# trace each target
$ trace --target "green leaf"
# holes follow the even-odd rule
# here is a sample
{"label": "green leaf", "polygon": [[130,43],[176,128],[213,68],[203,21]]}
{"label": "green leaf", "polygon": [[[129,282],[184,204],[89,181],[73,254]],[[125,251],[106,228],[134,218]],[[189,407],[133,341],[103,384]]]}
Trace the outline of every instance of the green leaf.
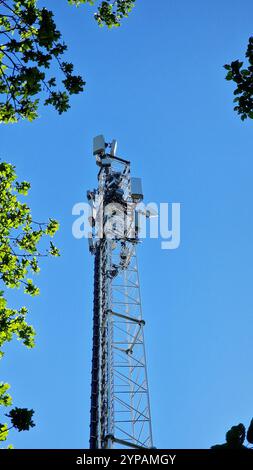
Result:
{"label": "green leaf", "polygon": [[228,80],[228,81],[233,79],[233,72],[231,71],[230,70],[226,76],[226,80]]}
{"label": "green leaf", "polygon": [[7,424],[0,424],[0,441],[6,441],[8,436],[8,428]]}
{"label": "green leaf", "polygon": [[26,182],[18,183],[17,181],[16,186],[16,188],[18,192],[19,193],[25,195],[27,195],[29,190],[31,186],[30,183]]}
{"label": "green leaf", "polygon": [[39,288],[34,285],[32,280],[31,279],[27,279],[26,284],[27,282],[25,289],[25,293],[26,293],[32,296],[36,296],[39,295],[40,291]]}
{"label": "green leaf", "polygon": [[11,405],[12,404],[12,400],[11,396],[6,392],[9,390],[10,386],[9,384],[1,382],[0,385],[0,405],[6,407]]}
{"label": "green leaf", "polygon": [[53,219],[49,219],[49,224],[47,225],[46,232],[49,236],[53,237],[55,234],[59,229],[59,223],[55,220]]}
{"label": "green leaf", "polygon": [[60,255],[59,249],[55,247],[55,246],[51,241],[50,244],[50,248],[49,252],[51,256],[57,257],[61,256]]}

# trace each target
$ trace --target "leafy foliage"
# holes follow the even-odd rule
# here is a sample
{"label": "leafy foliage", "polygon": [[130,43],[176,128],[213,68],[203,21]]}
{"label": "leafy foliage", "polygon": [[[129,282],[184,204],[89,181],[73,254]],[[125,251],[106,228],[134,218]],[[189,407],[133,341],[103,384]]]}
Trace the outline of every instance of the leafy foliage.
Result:
{"label": "leafy foliage", "polygon": [[[55,256],[59,256],[59,251],[51,241],[47,250],[39,251],[39,245],[43,237],[48,236],[53,237],[59,227],[58,222],[50,218],[48,223],[40,223],[33,221],[30,208],[18,198],[19,194],[26,195],[30,187],[29,182],[24,182],[20,183],[16,181],[16,176],[14,167],[10,164],[3,162],[0,165],[0,205],[1,209],[0,216],[0,279],[5,287],[12,288],[18,288],[23,285],[25,293],[34,296],[39,295],[39,289],[34,283],[30,276],[39,273],[39,258],[50,255]],[[17,310],[11,309],[7,307],[7,303],[4,297],[4,292],[0,290],[0,348],[1,348],[6,341],[10,341],[14,335],[23,342],[26,347],[33,347],[35,333],[33,328],[27,324],[26,320],[27,310],[25,306]],[[0,349],[0,356],[3,356],[3,351]]]}
{"label": "leafy foliage", "polygon": [[[52,105],[61,114],[70,108],[69,97],[73,94],[78,94],[84,90],[85,82],[81,76],[74,74],[73,64],[62,60],[67,48],[66,44],[61,40],[61,34],[55,23],[53,12],[45,8],[38,8],[36,0],[0,0],[0,123],[13,123],[22,118],[32,121],[38,116],[38,109],[41,93],[44,92],[46,96],[44,101],[44,105]],[[128,15],[134,6],[136,0],[116,0],[112,1],[102,1],[98,6],[94,16],[99,26],[105,25],[109,28],[120,26],[121,20]],[[62,80],[57,80],[55,75],[49,75],[54,62],[63,74]],[[68,0],[69,5],[95,4],[97,0]]]}
{"label": "leafy foliage", "polygon": [[[30,277],[40,272],[39,259],[48,255],[59,256],[59,250],[50,242],[49,247],[42,251],[39,247],[45,237],[53,237],[59,228],[58,222],[50,218],[48,223],[40,223],[33,221],[30,208],[20,200],[20,196],[27,196],[31,184],[25,181],[20,183],[17,179],[14,166],[5,162],[0,162],[0,169],[0,280],[4,288],[18,288],[23,285],[25,293],[34,296],[39,294],[39,289]],[[32,326],[28,325],[26,318],[28,312],[26,307],[22,307],[18,310],[9,308],[3,290],[0,290],[0,359],[4,354],[2,348],[5,343],[11,341],[14,335],[28,348],[33,348],[35,332]],[[34,411],[15,407],[6,416],[11,419],[12,426],[19,431],[28,430],[35,425],[32,420]],[[10,386],[5,383],[0,383],[0,406],[9,407],[13,403],[8,391]],[[9,426],[5,423],[0,425],[0,441],[5,441],[8,436]]]}
{"label": "leafy foliage", "polygon": [[[69,109],[69,95],[77,94],[83,91],[85,83],[81,77],[73,74],[73,64],[61,60],[67,48],[61,40],[61,34],[57,29],[52,12],[45,8],[39,9],[37,5],[37,0],[0,0],[0,36],[1,40],[0,49],[0,100],[0,122],[6,123],[15,122],[21,118],[25,118],[32,122],[37,116],[39,97],[42,90],[46,93],[45,105],[51,105],[61,114]],[[56,77],[46,74],[55,60],[63,75],[62,85],[63,89],[59,90],[57,86]]]}
{"label": "leafy foliage", "polygon": [[4,441],[7,440],[8,435],[9,431],[8,426],[7,424],[1,424],[0,422],[0,441]]}
{"label": "leafy foliage", "polygon": [[[31,349],[34,345],[34,340],[35,332],[32,326],[28,325],[26,321],[27,309],[24,307],[18,310],[11,309],[7,308],[6,304],[7,304],[6,300],[2,296],[0,299],[1,308],[0,311],[0,346],[1,348],[6,341],[10,342],[14,335],[16,335],[18,339],[22,340],[24,345]],[[3,351],[0,351],[1,357],[3,356]]]}
{"label": "leafy foliage", "polygon": [[[67,47],[61,40],[61,35],[56,26],[52,12],[45,8],[37,8],[37,0],[0,0],[0,123],[16,123],[21,117],[32,122],[38,115],[38,108],[42,91],[46,95],[44,105],[51,105],[61,114],[69,108],[69,96],[83,91],[85,83],[81,76],[74,75],[73,64],[62,60]],[[0,280],[5,288],[18,288],[23,284],[25,293],[34,296],[39,294],[39,289],[34,283],[31,277],[40,271],[39,258],[45,256],[59,256],[59,250],[51,241],[47,250],[42,251],[39,247],[41,241],[47,236],[53,237],[59,227],[58,222],[50,218],[48,223],[35,222],[32,218],[30,208],[20,200],[20,195],[27,196],[31,184],[25,181],[20,183],[16,179],[15,168],[10,164],[3,162],[0,166]],[[27,308],[13,309],[9,308],[3,290],[0,290],[0,359],[4,354],[2,348],[5,343],[11,341],[15,335],[28,348],[34,347],[35,330],[26,322]],[[135,0],[116,0],[112,3],[105,1],[101,2],[94,16],[100,26],[105,25],[110,28],[119,26],[122,19],[127,16],[135,4]],[[0,441],[6,441],[9,431],[12,427],[20,431],[28,430],[35,425],[32,419],[35,411],[24,408],[15,407],[6,415],[11,421],[11,428],[5,423],[0,425]],[[8,392],[10,385],[0,382],[0,406],[8,407],[12,405],[12,399]],[[54,62],[63,74],[60,90],[58,81],[55,76],[49,76]],[[68,4],[77,5],[88,3],[93,5],[96,1],[88,0],[68,0]]]}
{"label": "leafy foliage", "polygon": [[[226,434],[226,443],[212,446],[212,449],[225,449],[223,448],[232,449],[250,449],[244,445],[246,435],[246,431],[245,426],[241,423],[239,424],[231,427],[231,428]],[[253,420],[251,420],[251,422],[247,432],[247,439],[249,443],[253,443]]]}
{"label": "leafy foliage", "polygon": [[246,57],[249,63],[248,67],[243,67],[244,63],[238,60],[234,61],[229,64],[224,65],[224,67],[227,71],[226,79],[229,81],[234,81],[237,86],[234,92],[235,97],[233,102],[237,105],[233,108],[240,116],[243,121],[248,118],[253,119],[253,37],[250,37],[246,53]]}
{"label": "leafy foliage", "polygon": [[[26,408],[22,408],[14,407],[8,414],[4,415],[9,418],[11,422],[11,426],[8,427],[8,423],[0,424],[0,441],[6,441],[8,437],[10,429],[14,428],[19,432],[24,431],[28,431],[30,428],[35,426],[33,419],[34,410],[30,410]],[[12,448],[12,446],[8,446],[8,448]]]}
{"label": "leafy foliage", "polygon": [[6,407],[11,405],[12,404],[12,400],[11,396],[7,393],[10,387],[9,384],[5,383],[1,382],[3,383],[0,383],[0,405]]}
{"label": "leafy foliage", "polygon": [[[123,18],[128,16],[135,4],[135,0],[116,0],[112,2],[108,1],[102,1],[98,7],[97,11],[94,15],[95,19],[100,26],[106,26],[110,28],[115,27],[119,27]],[[68,0],[69,4],[78,6],[81,4],[86,4],[88,3],[92,5],[97,2],[91,0]]]}
{"label": "leafy foliage", "polygon": [[32,419],[34,412],[33,410],[29,410],[25,408],[18,408],[16,407],[10,411],[8,415],[7,413],[6,416],[10,418],[12,426],[20,432],[29,430],[30,428],[35,426],[35,425]]}

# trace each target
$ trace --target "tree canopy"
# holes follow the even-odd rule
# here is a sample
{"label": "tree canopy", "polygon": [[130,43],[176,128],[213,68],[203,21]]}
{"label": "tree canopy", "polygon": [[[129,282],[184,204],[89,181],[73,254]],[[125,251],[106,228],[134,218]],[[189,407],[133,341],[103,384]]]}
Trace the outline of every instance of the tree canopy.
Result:
{"label": "tree canopy", "polygon": [[[27,204],[19,199],[26,196],[30,188],[30,184],[25,181],[18,183],[14,166],[5,162],[0,162],[0,279],[3,288],[12,288],[17,289],[22,286],[25,293],[34,296],[39,295],[39,289],[34,283],[33,278],[40,270],[39,263],[40,257],[59,256],[59,251],[51,241],[45,246],[46,238],[54,236],[59,227],[58,222],[51,218],[47,223],[33,221],[31,210]],[[8,306],[4,289],[0,291],[0,360],[4,355],[3,346],[15,337],[27,347],[31,349],[34,345],[35,332],[33,327],[27,323],[28,310],[24,305],[18,309],[14,309]],[[11,410],[7,416],[12,419],[12,426],[20,431],[30,429],[27,423],[31,423],[32,410],[16,408]],[[12,400],[8,392],[9,384],[0,382],[0,406],[8,407],[12,404]],[[0,440],[6,440],[8,435],[8,424],[0,424]]]}
{"label": "tree canopy", "polygon": [[[3,101],[0,102],[0,122],[6,123],[15,122],[20,118],[25,118],[31,121],[37,117],[40,91],[44,91],[46,95],[44,105],[52,105],[61,114],[69,108],[69,95],[83,91],[85,83],[81,77],[73,74],[73,65],[62,59],[67,47],[61,40],[61,34],[57,29],[53,17],[53,13],[45,8],[37,8],[37,0],[0,0],[0,34],[1,38],[0,55],[0,95]],[[63,74],[61,90],[55,76],[48,74],[54,60]]]}
{"label": "tree canopy", "polygon": [[[61,33],[57,28],[52,11],[37,6],[37,0],[0,0],[0,123],[13,123],[22,118],[32,121],[38,116],[38,110],[41,94],[44,94],[44,105],[51,105],[61,114],[70,108],[69,100],[70,95],[78,94],[84,90],[85,82],[81,75],[74,75],[74,65],[63,58],[67,50],[67,45],[63,42]],[[100,26],[105,25],[110,28],[119,26],[122,18],[126,17],[134,6],[135,0],[117,0],[112,3],[103,0],[99,5],[94,15],[97,22]],[[68,4],[77,6],[88,3],[92,5],[97,2],[88,0],[68,0]],[[60,79],[58,71],[62,77]]]}

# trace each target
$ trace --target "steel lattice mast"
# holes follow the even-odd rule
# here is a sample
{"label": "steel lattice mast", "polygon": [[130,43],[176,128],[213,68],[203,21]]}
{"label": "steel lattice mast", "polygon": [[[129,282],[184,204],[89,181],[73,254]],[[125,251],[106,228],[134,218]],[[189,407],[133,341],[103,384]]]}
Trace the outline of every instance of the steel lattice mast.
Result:
{"label": "steel lattice mast", "polygon": [[138,241],[138,228],[136,206],[143,199],[140,180],[130,176],[130,162],[116,156],[116,141],[106,144],[102,135],[94,139],[93,153],[99,166],[98,181],[98,188],[88,192],[87,196],[91,207],[90,223],[92,227],[89,240],[90,251],[94,254],[94,285],[93,330],[90,436],[90,449],[110,448],[149,448],[153,447],[144,337],[143,328],[145,323],[142,316],[139,279],[136,252]]}

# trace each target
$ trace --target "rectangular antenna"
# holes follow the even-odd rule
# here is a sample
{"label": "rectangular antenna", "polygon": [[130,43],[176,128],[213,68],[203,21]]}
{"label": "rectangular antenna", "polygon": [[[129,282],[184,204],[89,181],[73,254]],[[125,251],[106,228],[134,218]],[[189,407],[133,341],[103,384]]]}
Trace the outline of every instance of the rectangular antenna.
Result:
{"label": "rectangular antenna", "polygon": [[95,137],[94,136],[93,143],[93,155],[104,154],[105,152],[106,145],[105,144],[105,140],[103,135],[99,135]]}
{"label": "rectangular antenna", "polygon": [[143,200],[143,195],[141,178],[137,178],[133,177],[131,179],[131,195],[134,200]]}

